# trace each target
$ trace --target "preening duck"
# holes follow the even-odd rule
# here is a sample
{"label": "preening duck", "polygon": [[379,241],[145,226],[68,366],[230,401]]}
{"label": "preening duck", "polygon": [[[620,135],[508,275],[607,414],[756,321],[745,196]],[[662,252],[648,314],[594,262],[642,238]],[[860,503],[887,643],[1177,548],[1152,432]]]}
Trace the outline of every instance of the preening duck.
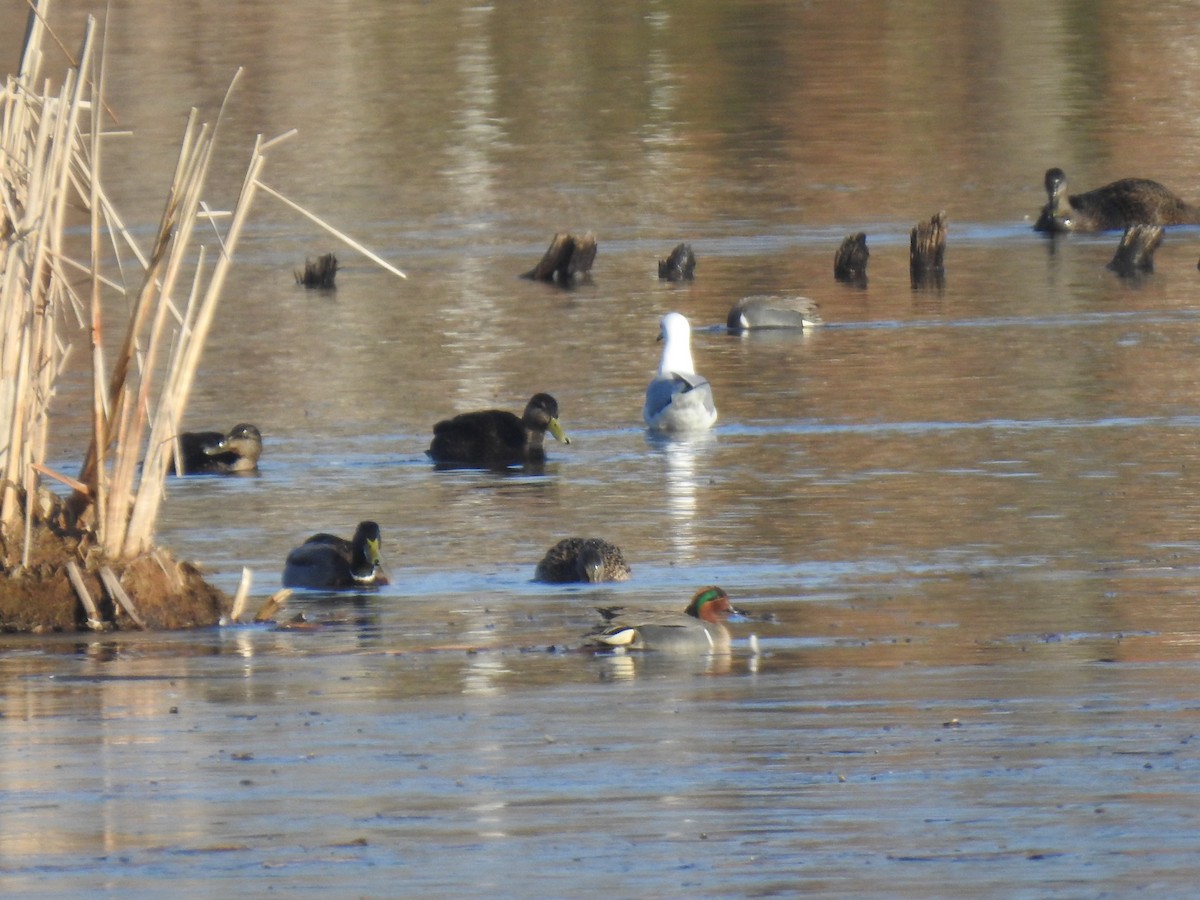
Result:
{"label": "preening duck", "polygon": [[173,452],[172,471],[178,475],[186,475],[208,473],[227,473],[251,471],[255,469],[262,450],[262,438],[259,429],[253,425],[244,423],[235,426],[228,434],[212,431],[180,433],[176,438],[177,455]]}
{"label": "preening duck", "polygon": [[1091,232],[1124,229],[1134,224],[1163,225],[1200,224],[1200,208],[1188,203],[1160,183],[1145,178],[1125,178],[1079,195],[1068,195],[1066,175],[1062,169],[1055,167],[1045,173],[1044,183],[1048,198],[1034,227],[1039,232]]}

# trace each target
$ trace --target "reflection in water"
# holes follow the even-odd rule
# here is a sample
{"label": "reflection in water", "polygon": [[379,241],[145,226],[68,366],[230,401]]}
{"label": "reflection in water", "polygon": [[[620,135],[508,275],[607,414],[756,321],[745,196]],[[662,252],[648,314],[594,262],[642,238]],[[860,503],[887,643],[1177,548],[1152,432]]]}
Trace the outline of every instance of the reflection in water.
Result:
{"label": "reflection in water", "polygon": [[639,677],[684,676],[689,674],[726,675],[733,673],[733,654],[728,652],[692,654],[647,650],[639,651],[600,653],[596,655],[604,664],[601,678],[612,681],[632,681]]}
{"label": "reflection in water", "polygon": [[462,690],[464,694],[494,694],[500,690],[499,679],[511,672],[504,659],[503,655],[497,652],[472,652],[467,655],[467,663],[462,674]]}
{"label": "reflection in water", "polygon": [[[452,162],[442,173],[448,188],[444,200],[454,209],[467,235],[489,226],[497,204],[495,179],[498,167],[494,155],[504,134],[496,110],[496,71],[488,30],[493,10],[488,6],[466,5],[461,14],[459,39],[454,58],[461,87],[454,97],[457,138],[447,146]],[[506,336],[500,326],[504,319],[496,305],[496,296],[490,285],[495,276],[493,264],[483,255],[465,251],[453,264],[457,300],[444,310],[447,347],[455,352],[454,367],[459,377],[457,395],[464,408],[446,408],[445,416],[466,411],[471,404],[485,404],[502,391],[505,367],[502,359],[511,346],[512,335]]]}
{"label": "reflection in water", "polygon": [[669,526],[665,529],[672,553],[671,558],[679,562],[697,559],[696,535],[698,508],[697,494],[699,483],[696,473],[697,457],[711,453],[717,442],[715,432],[708,431],[692,435],[669,437],[647,433],[646,441],[661,450],[665,463],[664,483],[666,491],[666,509],[670,519]]}

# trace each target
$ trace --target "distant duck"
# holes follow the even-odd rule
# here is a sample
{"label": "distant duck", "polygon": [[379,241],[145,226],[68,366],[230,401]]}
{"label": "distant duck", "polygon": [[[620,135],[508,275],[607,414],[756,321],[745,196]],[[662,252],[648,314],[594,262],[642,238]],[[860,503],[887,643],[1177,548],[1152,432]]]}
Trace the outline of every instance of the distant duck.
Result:
{"label": "distant duck", "polygon": [[666,613],[651,611],[631,611],[621,607],[603,608],[599,611],[606,621],[584,637],[585,645],[597,649],[654,650],[679,653],[729,653],[730,635],[725,625],[728,619],[742,616],[732,605],[726,592],[719,587],[709,586],[696,592],[684,613]]}
{"label": "distant duck", "polygon": [[631,577],[631,571],[619,547],[603,539],[574,537],[562,540],[552,547],[538,564],[535,573],[535,580],[550,583],[625,581]]}
{"label": "distant duck", "polygon": [[435,463],[444,466],[499,468],[529,463],[538,464],[545,461],[544,436],[547,431],[564,444],[571,443],[558,421],[559,408],[556,399],[547,393],[538,393],[531,398],[520,418],[510,412],[496,409],[466,413],[438,422],[434,427],[434,437],[427,453]]}
{"label": "distant duck", "polygon": [[176,438],[179,455],[182,460],[182,473],[178,458],[172,458],[172,470],[175,474],[228,473],[255,471],[262,449],[262,438],[259,429],[252,424],[237,424],[228,434],[213,431],[180,433]]}
{"label": "distant duck", "polygon": [[734,333],[758,329],[807,329],[824,324],[815,301],[803,296],[778,296],[756,295],[742,298],[735,303],[729,311],[726,324],[729,332]]}
{"label": "distant duck", "polygon": [[374,521],[361,521],[351,540],[324,533],[314,534],[288,554],[282,578],[284,587],[322,589],[351,588],[387,584],[388,578],[381,559],[381,536],[379,527]]}
{"label": "distant duck", "polygon": [[647,385],[643,416],[650,429],[663,432],[683,432],[707,429],[715,423],[717,415],[711,387],[707,379],[696,373],[690,349],[691,326],[681,313],[672,312],[663,316],[660,323],[660,339],[664,343],[661,363],[657,374]]}
{"label": "distant duck", "polygon": [[1062,232],[1071,231],[1090,232],[1122,229],[1135,224],[1161,225],[1200,224],[1200,208],[1186,202],[1160,183],[1148,179],[1136,178],[1122,179],[1082,194],[1068,196],[1066,176],[1061,168],[1050,168],[1045,175],[1045,184],[1048,200],[1034,226],[1035,230],[1047,232]]}

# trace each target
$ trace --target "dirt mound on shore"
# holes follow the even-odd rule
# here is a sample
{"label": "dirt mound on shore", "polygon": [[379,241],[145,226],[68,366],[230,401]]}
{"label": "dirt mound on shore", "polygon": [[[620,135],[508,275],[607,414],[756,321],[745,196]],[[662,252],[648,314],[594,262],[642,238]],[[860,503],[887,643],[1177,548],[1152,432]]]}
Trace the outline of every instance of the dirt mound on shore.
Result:
{"label": "dirt mound on shore", "polygon": [[[127,630],[143,626],[148,629],[177,629],[215,625],[231,608],[231,598],[206,582],[196,566],[175,560],[166,550],[156,549],[134,559],[116,562],[104,559],[89,531],[63,526],[59,514],[35,521],[30,537],[28,565],[23,565],[20,541],[4,541],[3,570],[0,574],[0,631],[18,632],[74,631],[97,627]],[[92,600],[96,616],[90,615],[70,571],[77,573],[77,582]],[[110,587],[115,582],[122,589],[133,609],[132,615]],[[106,568],[110,574],[108,585],[102,576]]]}

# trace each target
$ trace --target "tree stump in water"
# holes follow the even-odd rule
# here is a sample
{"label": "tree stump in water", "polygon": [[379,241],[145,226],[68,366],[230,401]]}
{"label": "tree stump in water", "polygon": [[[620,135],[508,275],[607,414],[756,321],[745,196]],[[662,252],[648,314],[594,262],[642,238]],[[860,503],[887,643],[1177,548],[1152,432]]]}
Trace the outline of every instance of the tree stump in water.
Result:
{"label": "tree stump in water", "polygon": [[537,266],[521,276],[525,278],[556,283],[563,286],[568,286],[589,273],[597,251],[596,238],[590,232],[579,238],[569,233],[559,233],[555,235],[550,246]]}
{"label": "tree stump in water", "polygon": [[666,260],[658,260],[658,275],[660,279],[672,281],[693,280],[696,263],[694,254],[689,244],[680,243],[672,251]]}
{"label": "tree stump in water", "polygon": [[1164,230],[1160,225],[1138,225],[1127,226],[1113,258],[1106,267],[1122,277],[1130,277],[1153,272],[1153,254],[1164,238]]}
{"label": "tree stump in water", "polygon": [[865,286],[867,282],[867,264],[869,256],[865,233],[860,232],[853,235],[847,235],[835,254],[834,267],[834,278],[840,282]]}
{"label": "tree stump in water", "polygon": [[933,216],[928,222],[920,222],[912,229],[910,239],[910,275],[913,288],[930,287],[944,287],[944,257],[947,229],[945,212],[941,211]]}
{"label": "tree stump in water", "polygon": [[294,272],[296,282],[307,288],[332,289],[335,287],[334,280],[339,267],[335,255],[331,253],[318,257],[315,263],[306,258],[304,273]]}

